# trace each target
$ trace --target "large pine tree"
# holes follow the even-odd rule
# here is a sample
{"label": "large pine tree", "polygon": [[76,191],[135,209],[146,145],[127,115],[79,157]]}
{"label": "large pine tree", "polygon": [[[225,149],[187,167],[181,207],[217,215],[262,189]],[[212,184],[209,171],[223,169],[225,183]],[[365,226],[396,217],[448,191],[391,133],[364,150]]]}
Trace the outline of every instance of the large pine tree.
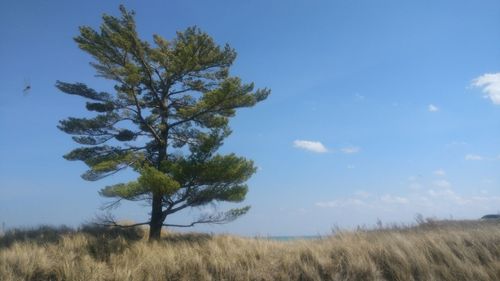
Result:
{"label": "large pine tree", "polygon": [[137,33],[133,13],[120,6],[121,17],[104,15],[99,32],[88,26],[80,27],[80,33],[75,39],[81,49],[96,59],[91,63],[99,76],[112,81],[114,85],[114,92],[99,92],[81,83],[67,83],[58,81],[56,85],[62,92],[87,98],[86,109],[98,113],[92,118],[70,118],[60,121],[59,129],[73,136],[73,140],[82,145],[65,155],[66,159],[83,161],[90,169],[81,176],[86,180],[95,181],[129,167],[138,172],[138,180],[107,186],[100,191],[101,196],[112,198],[117,202],[124,200],[145,200],[152,206],[149,221],[137,223],[150,226],[149,240],[160,239],[162,226],[191,226],[198,223],[222,223],[230,221],[247,212],[250,207],[238,208],[201,217],[185,225],[174,225],[166,223],[167,216],[189,207],[196,207],[224,201],[239,202],[244,199],[248,189],[245,183],[256,170],[253,162],[233,154],[219,156],[216,152],[230,132],[228,125],[229,118],[234,116],[237,108],[250,107],[265,99],[271,91],[267,89],[254,90],[253,83],[245,84],[237,77],[230,76],[229,69],[236,57],[235,51],[227,45],[222,47],[217,45],[210,36],[195,27],[188,28],[169,41],[158,35],[153,36],[153,44],[141,40]]}

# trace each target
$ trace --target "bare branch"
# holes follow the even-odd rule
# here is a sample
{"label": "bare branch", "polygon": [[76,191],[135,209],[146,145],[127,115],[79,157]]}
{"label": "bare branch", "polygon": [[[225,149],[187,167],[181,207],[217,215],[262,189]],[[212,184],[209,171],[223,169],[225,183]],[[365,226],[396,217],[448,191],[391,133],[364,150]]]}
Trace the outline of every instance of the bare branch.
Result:
{"label": "bare branch", "polygon": [[124,228],[128,228],[135,227],[143,225],[148,225],[151,223],[149,222],[141,222],[143,223],[139,223],[128,225],[122,225],[115,223],[110,224],[100,223],[94,223],[97,225],[104,226],[115,227]]}
{"label": "bare branch", "polygon": [[116,222],[115,218],[110,214],[109,213],[107,214],[97,218],[98,222],[95,222],[94,224],[102,226],[112,227],[129,228],[143,225],[147,225],[151,222],[144,222],[132,224],[123,225]]}
{"label": "bare branch", "polygon": [[250,207],[249,206],[239,209],[233,209],[226,212],[219,212],[214,214],[202,216],[197,220],[189,224],[184,225],[178,224],[163,224],[163,226],[178,227],[191,227],[197,224],[224,224],[232,221],[241,215],[247,212]]}
{"label": "bare branch", "polygon": [[[186,208],[190,206],[190,204],[186,203],[184,204],[179,206],[175,208],[170,208],[164,211],[163,211],[165,215],[171,214]],[[172,206],[176,205],[174,204],[170,205]]]}
{"label": "bare branch", "polygon": [[117,208],[120,204],[123,198],[118,199],[111,202],[105,203],[100,207],[101,210],[112,209]]}
{"label": "bare branch", "polygon": [[164,224],[161,226],[172,227],[191,227],[197,224],[224,224],[225,222],[207,221],[199,220],[201,221],[196,221],[186,225],[174,224]]}

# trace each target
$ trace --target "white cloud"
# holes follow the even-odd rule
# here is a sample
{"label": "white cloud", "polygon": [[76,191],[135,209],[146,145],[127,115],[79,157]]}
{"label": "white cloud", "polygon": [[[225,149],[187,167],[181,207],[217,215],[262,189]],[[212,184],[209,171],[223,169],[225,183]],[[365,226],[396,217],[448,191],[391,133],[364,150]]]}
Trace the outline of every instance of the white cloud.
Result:
{"label": "white cloud", "polygon": [[345,147],[340,149],[342,153],[349,154],[358,153],[361,149],[360,147],[352,146],[348,146],[350,147]]}
{"label": "white cloud", "polygon": [[368,192],[361,190],[358,191],[353,194],[359,197],[366,198],[371,196],[372,195]]}
{"label": "white cloud", "polygon": [[478,161],[483,160],[483,157],[479,155],[475,154],[468,154],[465,156],[465,160],[472,161]]}
{"label": "white cloud", "polygon": [[438,188],[436,189],[427,189],[415,190],[405,195],[386,194],[379,197],[369,195],[365,196],[360,196],[358,192],[349,197],[335,200],[315,203],[315,206],[322,208],[332,208],[363,211],[368,210],[372,213],[376,213],[386,211],[396,211],[411,210],[411,213],[418,213],[424,211],[429,211],[447,214],[452,210],[458,211],[463,210],[464,205],[473,209],[486,211],[496,209],[500,201],[500,196],[486,194],[482,191],[475,195],[465,196],[457,193],[451,188]]}
{"label": "white cloud", "polygon": [[385,221],[393,222],[411,221],[417,213],[421,214],[425,217],[445,218],[470,219],[479,218],[485,214],[497,212],[500,201],[500,193],[496,192],[488,193],[484,190],[478,190],[472,193],[467,192],[467,194],[456,191],[451,187],[443,188],[437,187],[432,182],[423,185],[418,189],[409,189],[396,193],[366,194],[362,191],[355,192],[350,196],[330,200],[320,199],[315,205],[317,212],[325,213],[334,216],[339,214],[339,220],[347,214],[349,214],[349,220],[355,220],[357,224],[373,223],[376,218],[381,218]]}
{"label": "white cloud", "polygon": [[327,208],[345,207],[350,206],[360,206],[365,205],[364,201],[354,198],[348,198],[346,199],[335,200],[324,202],[318,202],[314,204],[318,207]]}
{"label": "white cloud", "polygon": [[443,201],[451,201],[457,204],[462,204],[466,203],[470,201],[470,199],[461,196],[456,193],[452,190],[451,189],[437,190],[436,190],[431,189],[426,192],[432,197]]}
{"label": "white cloud", "polygon": [[446,144],[446,148],[452,148],[461,146],[465,146],[469,144],[468,143],[464,141],[463,141],[456,140]]}
{"label": "white cloud", "polygon": [[447,189],[445,188],[450,188],[451,186],[450,182],[449,182],[446,180],[437,180],[433,182],[433,185],[437,187],[443,188]]}
{"label": "white cloud", "polygon": [[319,153],[324,153],[328,152],[328,150],[322,143],[317,141],[299,140],[295,140],[294,143],[294,147],[307,150],[312,152]]}
{"label": "white cloud", "polygon": [[439,176],[445,176],[446,174],[446,173],[443,169],[439,169],[434,171],[434,175]]}
{"label": "white cloud", "polygon": [[406,198],[398,196],[395,196],[387,194],[380,198],[380,201],[384,203],[392,203],[401,204],[405,204],[409,203],[409,200]]}
{"label": "white cloud", "polygon": [[489,98],[493,103],[499,105],[500,103],[500,73],[489,73],[481,75],[472,81],[472,85],[476,87],[482,88],[483,93],[486,93],[485,98]]}
{"label": "white cloud", "polygon": [[436,112],[439,111],[439,108],[436,106],[432,104],[429,104],[428,109],[428,111],[432,112]]}

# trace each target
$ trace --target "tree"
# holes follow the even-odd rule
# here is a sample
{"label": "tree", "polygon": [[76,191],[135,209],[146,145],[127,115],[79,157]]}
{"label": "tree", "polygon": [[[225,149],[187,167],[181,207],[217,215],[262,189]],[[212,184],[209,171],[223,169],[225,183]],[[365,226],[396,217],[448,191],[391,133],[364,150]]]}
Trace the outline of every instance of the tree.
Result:
{"label": "tree", "polygon": [[138,173],[137,180],[104,187],[100,192],[102,196],[115,199],[108,207],[125,200],[136,201],[145,200],[151,205],[150,221],[134,224],[150,226],[149,240],[160,239],[162,226],[192,226],[199,223],[223,223],[231,221],[247,212],[250,206],[204,216],[186,225],[173,225],[164,222],[168,216],[189,207],[197,207],[220,202],[241,202],[249,189],[245,183],[256,170],[253,162],[233,154],[221,155],[216,153],[226,137],[231,133],[228,123],[238,108],[250,107],[263,100],[271,93],[268,89],[254,89],[253,83],[245,84],[237,77],[230,76],[229,69],[236,57],[236,52],[228,45],[218,46],[211,37],[196,27],[191,27],[182,32],[177,32],[175,39],[169,41],[158,35],[153,36],[153,43],[141,40],[137,34],[134,13],[120,6],[121,17],[104,15],[99,32],[87,26],[80,27],[80,34],[74,39],[80,48],[95,58],[91,64],[96,70],[98,76],[112,81],[115,90],[110,93],[97,91],[82,83],[69,83],[57,81],[56,87],[66,94],[80,96],[86,99],[86,110],[98,113],[92,118],[70,118],[60,121],[58,128],[72,136],[73,140],[83,146],[75,149],[64,156],[67,160],[81,160],[90,168],[81,177],[86,180],[95,181],[129,167]]}

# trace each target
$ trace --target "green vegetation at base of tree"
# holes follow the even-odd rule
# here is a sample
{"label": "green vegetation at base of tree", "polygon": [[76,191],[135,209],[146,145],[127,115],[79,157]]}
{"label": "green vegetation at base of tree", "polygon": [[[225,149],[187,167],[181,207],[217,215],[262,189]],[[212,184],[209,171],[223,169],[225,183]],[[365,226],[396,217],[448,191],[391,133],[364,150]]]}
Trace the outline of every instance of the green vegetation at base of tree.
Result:
{"label": "green vegetation at base of tree", "polygon": [[177,280],[362,280],[406,280],[475,281],[488,280],[495,281],[500,280],[500,221],[428,221],[412,227],[395,227],[347,232],[340,231],[333,235],[314,240],[301,240],[282,242],[265,239],[247,238],[225,235],[163,233],[163,239],[148,244],[146,231],[139,228],[122,229],[118,228],[84,227],[77,231],[67,228],[58,229],[47,227],[31,230],[10,230],[0,238],[0,280],[6,281],[23,280]]}

